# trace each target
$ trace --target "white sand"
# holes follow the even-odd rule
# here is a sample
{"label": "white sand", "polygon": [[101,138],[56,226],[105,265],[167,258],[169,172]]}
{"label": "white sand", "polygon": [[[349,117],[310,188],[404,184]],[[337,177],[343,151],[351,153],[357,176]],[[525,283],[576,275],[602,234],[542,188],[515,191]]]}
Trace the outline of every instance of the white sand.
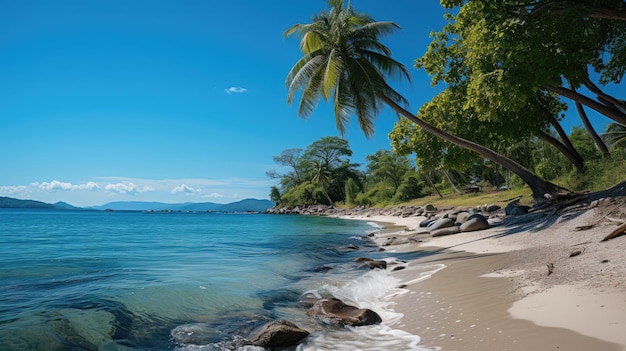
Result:
{"label": "white sand", "polygon": [[[570,211],[560,216],[545,217],[541,220],[519,225],[500,225],[486,230],[433,238],[424,233],[422,243],[410,243],[386,247],[387,251],[417,251],[435,247],[476,254],[506,253],[506,259],[498,261],[494,266],[480,267],[470,275],[464,269],[465,262],[459,265],[458,279],[465,279],[464,285],[456,285],[455,289],[474,286],[467,279],[486,279],[481,277],[500,277],[507,281],[507,288],[497,288],[501,290],[509,290],[514,299],[513,305],[503,303],[511,319],[526,320],[540,326],[564,328],[589,337],[614,344],[610,349],[608,343],[598,344],[597,349],[626,350],[626,235],[606,242],[599,242],[620,223],[605,218],[610,209],[615,218],[615,203],[606,198],[603,205],[590,209]],[[343,216],[347,218],[388,223],[407,228],[376,238],[381,241],[389,237],[399,238],[426,231],[418,225],[426,217],[358,216]],[[555,344],[579,351],[582,344],[565,346],[558,338],[555,329],[545,329],[556,338]],[[513,350],[514,340],[501,340],[493,344]],[[418,323],[407,318],[408,330],[412,327],[419,333]],[[437,284],[437,278],[441,273],[436,273],[429,284]],[[593,225],[592,229],[580,230],[576,227]],[[617,219],[625,219],[626,215],[622,209]],[[410,285],[413,294],[418,293],[416,285]],[[563,338],[572,339],[570,334],[563,334]],[[484,349],[491,349],[488,344],[481,344]],[[582,252],[575,256],[569,257],[575,251]],[[443,350],[454,349],[444,346]]]}

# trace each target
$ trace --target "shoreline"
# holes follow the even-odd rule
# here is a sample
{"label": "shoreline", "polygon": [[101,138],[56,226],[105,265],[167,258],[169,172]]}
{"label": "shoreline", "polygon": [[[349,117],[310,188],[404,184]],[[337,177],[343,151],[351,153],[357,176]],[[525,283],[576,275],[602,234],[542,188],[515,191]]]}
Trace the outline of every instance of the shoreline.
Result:
{"label": "shoreline", "polygon": [[[485,230],[432,238],[419,224],[428,217],[422,215],[402,216],[385,214],[355,213],[339,214],[338,218],[376,222],[383,225],[384,230],[371,238],[389,254],[431,251],[432,255],[410,261],[407,269],[392,273],[405,283],[407,292],[393,298],[395,310],[405,315],[395,327],[422,337],[421,346],[443,350],[589,350],[626,351],[626,245],[626,237],[604,242],[599,242],[618,225],[612,221],[600,220],[615,200],[605,199],[605,205],[549,216],[519,224],[500,224]],[[411,267],[440,263],[448,266],[428,279],[412,284]],[[587,226],[594,222],[592,228],[579,231],[575,229]]]}

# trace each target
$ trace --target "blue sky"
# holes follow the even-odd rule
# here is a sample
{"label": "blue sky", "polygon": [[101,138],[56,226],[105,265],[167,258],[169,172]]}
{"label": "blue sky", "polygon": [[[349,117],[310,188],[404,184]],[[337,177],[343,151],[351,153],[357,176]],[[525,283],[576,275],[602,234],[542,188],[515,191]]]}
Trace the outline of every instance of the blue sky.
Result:
{"label": "blue sky", "polygon": [[[284,83],[287,72],[300,56],[297,38],[283,39],[282,33],[293,24],[309,22],[311,15],[327,8],[324,0],[150,1],[25,1],[0,1],[0,195],[48,202],[65,201],[77,206],[99,205],[111,201],[211,202],[228,203],[247,198],[268,198],[269,189],[276,181],[266,178],[266,171],[278,168],[271,158],[290,148],[303,148],[322,137],[338,135],[330,107],[322,103],[308,120],[297,117],[296,106],[286,105],[287,90]],[[413,68],[413,60],[425,53],[431,30],[439,30],[444,23],[439,1],[393,0],[351,0],[357,10],[368,13],[380,21],[387,20],[397,22],[403,29],[385,40],[395,58],[410,68],[413,83],[394,84],[409,100],[414,111],[436,93],[426,75]],[[397,118],[389,109],[378,117],[375,137],[366,140],[354,122],[345,136],[354,152],[353,162],[365,164],[365,156],[390,147],[387,136]]]}

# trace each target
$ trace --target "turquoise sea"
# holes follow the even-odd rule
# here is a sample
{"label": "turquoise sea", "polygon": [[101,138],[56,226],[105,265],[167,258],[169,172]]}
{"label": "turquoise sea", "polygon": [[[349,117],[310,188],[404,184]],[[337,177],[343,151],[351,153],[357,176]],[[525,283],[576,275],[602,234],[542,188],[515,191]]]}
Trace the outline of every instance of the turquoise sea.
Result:
{"label": "turquoise sea", "polygon": [[[353,260],[360,256],[382,259],[393,259],[366,240],[367,232],[381,230],[374,223],[310,216],[250,214],[114,212],[0,209],[0,350],[261,350],[241,343],[253,329],[269,321],[286,318],[313,333],[297,350],[418,350],[419,337],[393,328],[401,315],[394,311],[388,297],[393,293],[398,281],[386,271],[362,269]],[[321,325],[306,315],[307,302],[331,294],[351,304],[373,309],[383,317],[383,325],[370,327],[332,328]],[[192,324],[203,329],[200,339],[187,344],[178,342],[171,335],[176,328]],[[359,250],[346,249],[349,244],[359,245]]]}

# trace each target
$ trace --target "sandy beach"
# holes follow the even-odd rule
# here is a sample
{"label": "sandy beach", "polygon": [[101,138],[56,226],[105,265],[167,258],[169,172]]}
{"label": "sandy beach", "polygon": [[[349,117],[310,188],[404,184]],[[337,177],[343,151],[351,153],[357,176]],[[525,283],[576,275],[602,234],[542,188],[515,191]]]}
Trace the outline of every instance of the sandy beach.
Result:
{"label": "sandy beach", "polygon": [[[408,262],[407,268],[392,273],[401,279],[404,293],[394,297],[395,310],[404,314],[397,328],[422,336],[422,346],[446,351],[457,350],[600,350],[614,351],[626,350],[626,235],[604,242],[600,241],[618,226],[626,217],[622,198],[606,198],[594,203],[550,215],[540,216],[531,221],[517,224],[506,220],[485,230],[433,238],[420,224],[427,217],[413,216],[404,218],[396,216],[345,215],[340,217],[384,223],[389,230],[380,231],[373,239],[392,256],[394,252],[422,252],[424,257]],[[447,266],[426,280],[418,280],[414,269],[425,264],[443,264]]]}

